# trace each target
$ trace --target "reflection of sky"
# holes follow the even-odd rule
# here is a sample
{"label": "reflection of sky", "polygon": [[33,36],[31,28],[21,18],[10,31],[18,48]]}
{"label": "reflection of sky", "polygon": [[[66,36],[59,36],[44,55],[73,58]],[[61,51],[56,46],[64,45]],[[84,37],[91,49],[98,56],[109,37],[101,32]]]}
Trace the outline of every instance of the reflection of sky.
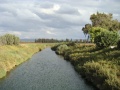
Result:
{"label": "reflection of sky", "polygon": [[114,18],[120,20],[120,9],[119,11],[120,5],[120,0],[103,0],[105,1],[99,0],[54,0],[19,0],[21,1],[13,0],[0,0],[0,34],[11,33],[17,35],[21,38],[28,38],[26,39],[33,38],[50,38],[63,39],[67,38],[72,39],[70,38],[76,39],[85,38],[85,37],[81,29],[82,29],[83,26],[88,23],[91,23],[89,19],[91,14],[98,12],[96,11],[108,13],[113,13]]}

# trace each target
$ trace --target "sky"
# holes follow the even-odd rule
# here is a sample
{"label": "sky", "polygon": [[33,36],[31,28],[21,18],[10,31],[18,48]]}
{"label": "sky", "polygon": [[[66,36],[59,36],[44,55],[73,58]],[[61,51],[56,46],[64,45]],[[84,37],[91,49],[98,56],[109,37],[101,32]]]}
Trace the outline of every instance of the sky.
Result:
{"label": "sky", "polygon": [[82,31],[82,26],[83,28],[85,24],[90,23],[91,23],[90,19],[90,15],[96,13],[97,11],[103,13],[112,13],[114,19],[118,19],[120,22],[120,0],[0,0],[0,35],[5,35],[3,34],[9,33],[14,34],[18,36],[22,39],[28,39],[47,38],[64,39],[68,38],[69,39],[84,39],[85,37]]}

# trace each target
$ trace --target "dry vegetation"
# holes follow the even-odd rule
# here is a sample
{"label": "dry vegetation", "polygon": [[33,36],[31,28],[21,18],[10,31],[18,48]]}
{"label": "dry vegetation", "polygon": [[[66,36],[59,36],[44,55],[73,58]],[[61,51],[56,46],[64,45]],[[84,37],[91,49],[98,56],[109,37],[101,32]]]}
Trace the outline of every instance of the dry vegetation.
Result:
{"label": "dry vegetation", "polygon": [[0,78],[4,77],[8,71],[9,71],[15,67],[17,65],[18,65],[27,60],[35,53],[41,50],[47,46],[44,44],[38,44],[30,43],[32,44],[28,43],[30,44],[21,44],[16,46],[14,45],[8,45],[0,46]]}

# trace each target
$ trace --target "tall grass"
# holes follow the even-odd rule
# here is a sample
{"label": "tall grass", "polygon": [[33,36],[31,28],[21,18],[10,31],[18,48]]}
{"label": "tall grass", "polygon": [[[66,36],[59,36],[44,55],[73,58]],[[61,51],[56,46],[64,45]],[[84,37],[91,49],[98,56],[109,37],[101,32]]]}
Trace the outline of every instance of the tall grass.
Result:
{"label": "tall grass", "polygon": [[11,47],[10,45],[0,46],[0,78],[4,77],[8,71],[9,71],[15,67],[15,66],[20,64],[27,60],[35,53],[41,50],[47,46],[44,44],[21,44],[17,46],[12,45]]}

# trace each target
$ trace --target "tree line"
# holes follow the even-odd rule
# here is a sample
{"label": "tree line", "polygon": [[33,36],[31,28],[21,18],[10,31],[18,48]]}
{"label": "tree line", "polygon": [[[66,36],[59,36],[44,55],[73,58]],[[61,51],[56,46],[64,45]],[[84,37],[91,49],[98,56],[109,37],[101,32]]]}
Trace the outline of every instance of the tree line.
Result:
{"label": "tree line", "polygon": [[85,39],[75,39],[77,40],[69,39],[61,40],[55,39],[51,39],[39,38],[40,39],[35,39],[35,43],[55,43],[66,42],[70,42],[81,43],[85,43],[89,41]]}
{"label": "tree line", "polygon": [[0,36],[0,45],[18,45],[20,41],[19,37],[16,36],[11,34],[6,34],[2,36]]}

